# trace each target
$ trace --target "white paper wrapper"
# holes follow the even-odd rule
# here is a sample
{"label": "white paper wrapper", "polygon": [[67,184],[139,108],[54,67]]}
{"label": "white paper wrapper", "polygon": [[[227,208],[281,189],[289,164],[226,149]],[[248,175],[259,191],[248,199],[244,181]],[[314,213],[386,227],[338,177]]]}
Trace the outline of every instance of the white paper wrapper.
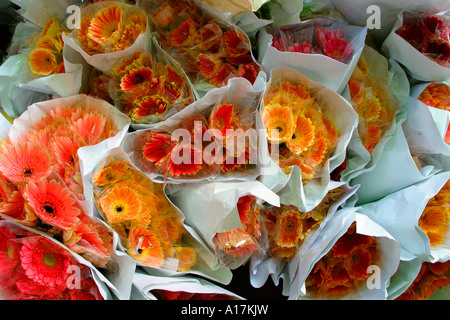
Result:
{"label": "white paper wrapper", "polygon": [[154,181],[161,183],[167,182],[177,184],[199,182],[205,181],[254,180],[260,175],[262,166],[260,161],[261,157],[261,151],[255,149],[257,156],[245,172],[221,174],[216,170],[211,174],[196,178],[183,177],[179,178],[170,176],[165,178],[163,174],[148,171],[139,163],[143,153],[136,151],[138,147],[136,141],[142,135],[146,134],[147,130],[157,131],[161,131],[170,133],[178,127],[184,128],[186,125],[186,120],[200,114],[207,118],[213,107],[221,103],[228,104],[232,104],[245,110],[245,121],[250,121],[259,141],[261,141],[264,131],[259,127],[258,120],[258,108],[261,97],[264,91],[262,78],[253,85],[247,80],[243,78],[231,78],[226,86],[209,91],[204,97],[198,100],[163,122],[152,125],[149,129],[140,130],[127,134],[121,146],[136,166]]}
{"label": "white paper wrapper", "polygon": [[[358,27],[356,26],[344,25],[342,28],[346,37],[353,45],[352,59],[348,64],[341,62],[324,55],[318,54],[307,54],[296,52],[288,52],[280,51],[272,46],[273,36],[263,29],[259,35],[258,48],[259,52],[258,57],[267,73],[274,69],[285,66],[299,71],[312,80],[320,83],[326,87],[336,92],[340,93],[344,90],[364,48],[365,39],[367,32],[367,28]],[[314,19],[303,23],[306,24],[314,24],[315,22],[327,24],[325,19]]]}
{"label": "white paper wrapper", "polygon": [[[218,182],[194,184],[190,184],[187,186],[174,187],[169,197],[173,202],[184,214],[186,218],[185,222],[195,230],[196,230],[212,251],[215,252],[215,245],[213,239],[216,234],[234,229],[238,229],[243,227],[238,213],[237,206],[239,198],[249,195],[255,196],[259,204],[264,201],[274,206],[280,206],[279,197],[261,183],[257,181],[231,182]],[[247,261],[238,261],[239,265]],[[235,268],[235,265],[229,267]]]}
{"label": "white paper wrapper", "polygon": [[424,231],[419,227],[418,222],[427,204],[429,199],[435,196],[450,178],[450,172],[444,172],[435,175],[421,182],[391,194],[378,201],[362,205],[359,211],[367,216],[376,222],[389,232],[400,244],[405,250],[422,260],[431,262],[442,261],[447,261],[450,257],[450,233],[447,231],[444,241],[441,245],[430,247],[430,241]]}
{"label": "white paper wrapper", "polygon": [[398,16],[397,20],[391,32],[383,43],[381,50],[387,53],[387,55],[404,66],[410,76],[420,81],[445,81],[450,80],[450,68],[440,65],[417,50],[398,34],[395,32],[403,25],[403,11]]}
{"label": "white paper wrapper", "polygon": [[[76,38],[78,30],[76,29],[67,36],[63,34],[63,38],[65,45],[69,46],[82,55],[86,62],[104,73],[109,73],[113,66],[120,60],[132,54],[137,51],[146,51],[149,47],[151,35],[150,27],[147,20],[146,30],[144,33],[140,34],[134,43],[129,47],[123,50],[113,52],[101,53],[91,55],[84,51]],[[81,15],[82,17],[88,14],[94,14],[104,6],[105,2],[94,3],[81,9]],[[128,4],[123,6],[129,6]]]}
{"label": "white paper wrapper", "polygon": [[388,288],[388,300],[394,300],[407,290],[414,281],[417,276],[418,275],[422,265],[422,261],[418,258],[413,255],[402,249],[401,252],[400,263],[398,268],[396,272],[390,280],[390,284]]}
{"label": "white paper wrapper", "polygon": [[412,88],[411,98],[408,105],[407,105],[408,117],[404,125],[405,134],[412,151],[419,154],[423,153],[428,154],[441,154],[447,157],[450,156],[450,145],[445,142],[445,138],[450,121],[450,112],[429,106],[418,100],[421,93],[425,90],[429,83],[426,83],[417,85]]}
{"label": "white paper wrapper", "polygon": [[293,190],[297,193],[295,201],[291,195],[291,203],[299,208],[300,211],[307,212],[313,209],[316,205],[320,203],[330,188],[331,184],[330,173],[340,165],[345,159],[347,146],[350,142],[353,133],[356,129],[358,120],[357,115],[352,106],[338,94],[320,84],[309,79],[299,72],[287,67],[283,67],[278,69],[273,70],[271,76],[271,82],[283,79],[301,83],[313,92],[323,104],[324,111],[336,125],[339,133],[336,146],[326,163],[322,174],[303,185],[301,172],[299,167],[293,166],[289,175],[286,175],[283,171],[270,157],[267,143],[260,147],[262,150],[264,159],[262,163],[266,164],[259,179],[261,182],[276,193],[285,187]]}
{"label": "white paper wrapper", "polygon": [[390,194],[422,181],[439,172],[443,169],[442,165],[435,159],[426,155],[420,156],[421,168],[419,169],[411,153],[401,125],[398,125],[393,136],[386,144],[376,164],[355,178],[350,181],[351,185],[360,185],[358,192],[358,205],[378,200]]}
{"label": "white paper wrapper", "polygon": [[230,297],[230,300],[245,300],[236,294],[229,291],[210,282],[200,278],[195,278],[187,276],[177,277],[156,277],[139,271],[134,274],[134,287],[143,300],[158,300],[158,298],[155,294],[154,290],[166,290],[175,292],[180,291],[188,293],[211,294],[215,294],[226,295]]}
{"label": "white paper wrapper", "polygon": [[[359,288],[340,298],[342,299],[355,300],[383,300],[387,299],[387,289],[390,279],[397,269],[400,261],[400,254],[401,250],[400,246],[397,242],[386,230],[363,214],[360,214],[358,208],[342,209],[331,219],[325,224],[314,244],[298,253],[299,261],[300,261],[297,273],[288,292],[290,299],[308,300],[314,298],[306,289],[305,282],[316,262],[329,252],[338,239],[344,234],[353,222],[356,222],[356,233],[362,234],[375,237],[378,244],[378,248],[380,257],[379,268],[379,287],[375,286],[363,285]],[[369,282],[370,278],[366,280]]]}
{"label": "white paper wrapper", "polygon": [[[186,223],[184,213],[168,198],[169,202],[173,205],[183,219],[183,226],[187,229],[187,234],[182,242],[191,247],[195,248],[197,255],[197,262],[188,272],[181,272],[177,271],[178,263],[177,259],[167,258],[164,259],[164,265],[159,268],[154,267],[150,267],[134,259],[127,254],[127,249],[121,241],[118,242],[117,251],[135,261],[137,265],[151,275],[167,277],[174,276],[181,276],[185,274],[194,274],[226,284],[230,282],[232,275],[230,270],[222,264],[217,263],[213,252],[208,247],[198,233]],[[109,150],[103,154],[103,158],[97,162],[96,168],[93,169],[89,177],[87,177],[87,182],[90,186],[90,190],[93,190],[92,176],[99,170],[105,166],[111,159],[127,161],[133,168],[133,169],[139,171],[132,163],[129,157],[125,154],[121,148],[116,147]],[[95,216],[102,217],[98,210],[94,207]],[[114,232],[116,236],[118,234]]]}
{"label": "white paper wrapper", "polygon": [[[333,185],[332,189],[341,188],[345,191],[339,196],[337,201],[331,205],[324,220],[320,224],[318,228],[310,231],[301,244],[299,249],[292,260],[288,262],[283,262],[279,259],[270,256],[268,251],[269,245],[267,238],[267,231],[264,230],[264,243],[265,253],[252,255],[250,269],[250,280],[252,285],[257,288],[263,286],[270,275],[274,283],[278,286],[280,279],[284,279],[283,284],[283,294],[287,295],[295,279],[298,270],[303,262],[300,258],[299,253],[304,251],[309,247],[314,245],[320,235],[321,231],[330,220],[332,221],[340,208],[347,206],[352,206],[356,200],[355,195],[357,187],[350,188],[346,183],[337,183]],[[280,191],[281,205],[293,205],[289,200],[283,197],[283,192]],[[270,204],[265,205],[270,207]]]}

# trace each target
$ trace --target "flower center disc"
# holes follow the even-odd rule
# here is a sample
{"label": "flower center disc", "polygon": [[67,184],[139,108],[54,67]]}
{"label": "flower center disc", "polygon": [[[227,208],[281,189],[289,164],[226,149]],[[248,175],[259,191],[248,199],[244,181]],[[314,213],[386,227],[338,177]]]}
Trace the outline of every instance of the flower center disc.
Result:
{"label": "flower center disc", "polygon": [[49,253],[44,256],[44,262],[47,266],[51,266],[55,265],[56,261],[56,259],[54,255],[50,253]]}

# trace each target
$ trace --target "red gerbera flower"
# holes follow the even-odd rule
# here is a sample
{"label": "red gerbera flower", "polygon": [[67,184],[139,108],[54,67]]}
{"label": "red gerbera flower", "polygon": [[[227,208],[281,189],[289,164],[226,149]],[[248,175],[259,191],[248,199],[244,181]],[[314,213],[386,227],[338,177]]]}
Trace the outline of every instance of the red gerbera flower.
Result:
{"label": "red gerbera flower", "polygon": [[175,147],[175,143],[171,140],[171,136],[167,134],[161,133],[152,133],[145,144],[143,148],[143,155],[146,160],[153,162],[157,164],[161,164],[171,153],[172,149]]}
{"label": "red gerbera flower", "polygon": [[237,78],[238,77],[242,77],[246,79],[251,83],[253,84],[255,81],[257,77],[259,70],[259,66],[255,63],[249,63],[251,64],[246,64],[240,65],[236,73]]}
{"label": "red gerbera flower", "polygon": [[191,19],[187,19],[189,20],[184,21],[180,26],[171,32],[170,37],[173,46],[187,46],[193,43],[194,40],[197,33],[197,29],[193,20]]}
{"label": "red gerbera flower", "polygon": [[20,245],[17,241],[15,241],[16,237],[14,233],[6,226],[0,228],[0,277],[8,273],[16,268],[20,261],[19,259]]}
{"label": "red gerbera flower", "polygon": [[186,144],[181,144],[174,147],[171,152],[171,156],[167,166],[167,171],[170,175],[174,176],[187,175],[193,175],[199,172],[202,168],[202,162],[203,150],[191,146]]}
{"label": "red gerbera flower", "polygon": [[80,210],[77,206],[76,201],[72,196],[67,188],[54,180],[42,180],[37,183],[29,183],[25,189],[25,196],[29,204],[37,216],[46,223],[66,230],[72,228],[79,220]]}
{"label": "red gerbera flower", "polygon": [[153,72],[150,68],[146,67],[140,67],[132,70],[121,78],[121,82],[120,86],[124,91],[131,92],[135,93],[140,91],[144,88],[149,86],[149,85],[153,80]]}
{"label": "red gerbera flower", "polygon": [[224,44],[227,54],[231,56],[240,56],[245,54],[250,51],[250,45],[244,33],[239,31],[230,30],[224,33]]}
{"label": "red gerbera flower", "polygon": [[158,95],[150,96],[146,97],[138,103],[131,116],[133,120],[137,121],[141,119],[151,115],[162,114],[167,110],[168,104],[167,100],[162,97]]}
{"label": "red gerbera flower", "polygon": [[61,249],[57,248],[53,242],[42,237],[40,237],[24,241],[20,252],[21,264],[28,278],[40,285],[51,287],[66,287],[66,280],[69,274],[67,271],[69,266],[73,264],[71,257],[63,253]]}
{"label": "red gerbera flower", "polygon": [[[231,129],[233,128],[231,124],[234,112],[234,106],[230,104],[219,105],[214,107],[210,115],[209,120],[210,128],[219,130],[220,134],[224,137],[231,133]],[[226,133],[229,129],[228,134]]]}
{"label": "red gerbera flower", "polygon": [[209,78],[209,82],[213,85],[217,86],[218,87],[223,86],[227,84],[229,78],[236,76],[236,71],[235,67],[230,64],[226,63],[223,63],[217,71],[213,74],[211,78]]}

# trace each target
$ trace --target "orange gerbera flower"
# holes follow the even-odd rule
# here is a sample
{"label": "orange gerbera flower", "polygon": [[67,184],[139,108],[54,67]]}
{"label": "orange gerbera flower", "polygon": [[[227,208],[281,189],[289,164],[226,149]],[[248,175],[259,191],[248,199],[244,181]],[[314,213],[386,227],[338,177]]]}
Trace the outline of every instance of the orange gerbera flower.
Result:
{"label": "orange gerbera flower", "polygon": [[193,20],[194,19],[188,19],[182,23],[175,29],[171,32],[170,37],[173,46],[188,46],[192,44],[195,39],[195,37],[197,33],[197,29]]}
{"label": "orange gerbera flower", "polygon": [[161,267],[164,263],[164,253],[161,244],[156,235],[156,234],[144,228],[137,226],[131,228],[128,239],[129,241],[129,246],[128,253],[134,258],[140,262],[148,266],[155,267]]}
{"label": "orange gerbera flower", "polygon": [[43,29],[42,34],[41,32],[42,37],[57,38],[60,33],[64,31],[62,27],[58,21],[54,18],[50,18],[52,19],[49,19]]}
{"label": "orange gerbera flower", "polygon": [[250,44],[248,40],[243,32],[239,31],[230,30],[223,34],[224,40],[224,45],[227,55],[234,57],[244,55],[249,52],[250,48]]}
{"label": "orange gerbera flower", "polygon": [[81,141],[75,137],[61,136],[56,136],[51,144],[50,148],[57,162],[65,168],[68,166],[73,168],[78,162],[78,158],[77,151],[82,145]]}
{"label": "orange gerbera flower", "polygon": [[168,134],[160,133],[156,132],[154,133],[150,133],[146,143],[143,147],[143,156],[145,160],[158,164],[162,164],[170,155],[172,150],[175,146],[175,144],[172,140],[172,137]]}
{"label": "orange gerbera flower", "polygon": [[128,48],[132,46],[140,34],[144,33],[146,28],[145,25],[140,24],[130,23],[124,27],[122,35],[120,39],[116,45],[114,47],[115,50],[123,50]]}
{"label": "orange gerbera flower", "polygon": [[32,182],[28,183],[25,189],[25,197],[29,206],[33,209],[35,214],[45,223],[66,230],[74,227],[74,226],[79,220],[78,216],[80,215],[81,211],[68,189],[54,180],[42,180],[36,183]]}
{"label": "orange gerbera flower", "polygon": [[361,246],[367,245],[371,243],[371,237],[363,234],[356,233],[356,224],[353,224],[347,231],[335,244],[332,249],[333,255],[337,257],[344,256],[351,254],[353,250]]}
{"label": "orange gerbera flower", "polygon": [[14,182],[26,182],[33,181],[35,182],[49,176],[52,171],[52,167],[49,155],[39,145],[28,142],[24,142],[24,143],[10,144],[6,149],[0,159],[0,170],[4,176]]}
{"label": "orange gerbera flower", "polygon": [[145,88],[150,87],[153,80],[153,72],[150,68],[146,67],[142,67],[140,68],[131,70],[129,73],[122,77],[120,87],[121,85],[122,90],[131,92],[135,93],[141,91]]}
{"label": "orange gerbera flower", "polygon": [[132,170],[126,161],[119,160],[115,160],[110,162],[97,173],[93,179],[94,185],[100,187],[104,187],[125,179],[129,178],[132,174]]}
{"label": "orange gerbera flower", "polygon": [[175,253],[175,258],[179,259],[178,264],[177,272],[186,272],[188,271],[195,265],[197,257],[197,254],[195,249],[188,247],[184,247],[176,246],[178,247],[174,247]]}
{"label": "orange gerbera flower", "polygon": [[218,68],[216,72],[209,78],[209,82],[213,85],[218,87],[227,85],[229,79],[235,76],[236,76],[236,68],[230,64],[226,63],[222,63]]}
{"label": "orange gerbera flower", "polygon": [[169,25],[170,22],[174,20],[176,13],[175,9],[168,3],[166,3],[161,6],[154,12],[152,13],[151,17],[152,19],[159,27],[164,28]]}
{"label": "orange gerbera flower", "polygon": [[278,218],[275,229],[275,241],[278,246],[290,248],[291,247],[296,247],[301,237],[302,229],[302,225],[300,213],[298,210],[284,210]]}
{"label": "orange gerbera flower", "polygon": [[418,100],[422,101],[426,105],[430,106],[444,110],[450,111],[450,87],[443,83],[433,82],[427,86],[425,90],[422,92],[418,98]]}
{"label": "orange gerbera flower", "polygon": [[292,110],[288,107],[283,106],[279,104],[273,104],[265,106],[262,116],[264,124],[266,129],[269,142],[279,144],[287,141],[291,139],[295,131],[295,119]]}
{"label": "orange gerbera flower", "polygon": [[100,44],[106,46],[110,46],[114,44],[119,41],[122,31],[123,24],[122,17],[123,14],[120,6],[109,6],[96,13],[90,23],[88,30],[88,35],[91,39]]}
{"label": "orange gerbera flower", "polygon": [[198,43],[198,49],[203,52],[218,44],[221,39],[223,32],[221,27],[218,23],[214,22],[210,22],[198,29],[197,39],[196,37],[196,43]]}
{"label": "orange gerbera flower", "polygon": [[290,150],[296,154],[299,154],[306,150],[311,146],[313,142],[315,137],[314,126],[311,120],[303,115],[298,115],[296,122],[296,128],[290,140],[287,141],[286,145]]}
{"label": "orange gerbera flower", "polygon": [[82,117],[71,124],[71,128],[86,144],[90,145],[99,142],[100,138],[104,133],[106,131],[105,128],[107,125],[107,119],[102,114],[94,112],[85,112]]}
{"label": "orange gerbera flower", "polygon": [[258,247],[255,241],[248,233],[241,229],[233,229],[228,231],[216,234],[214,238],[219,250],[225,252],[223,253],[229,254],[234,258],[238,257],[242,257],[246,255],[251,255]]}
{"label": "orange gerbera flower", "polygon": [[51,75],[56,72],[58,64],[57,60],[53,52],[47,49],[34,49],[30,54],[29,61],[29,65],[32,72],[38,75],[45,76]]}
{"label": "orange gerbera flower", "polygon": [[139,215],[142,207],[142,202],[137,192],[131,188],[126,186],[121,186],[112,188],[99,202],[100,207],[106,218],[109,223],[115,223],[127,221],[134,219]]}
{"label": "orange gerbera flower", "polygon": [[169,106],[168,101],[164,97],[157,95],[152,96],[148,96],[144,98],[139,102],[138,102],[136,107],[133,111],[131,118],[135,121],[139,121],[146,117],[151,115],[162,114],[166,111]]}
{"label": "orange gerbera flower", "polygon": [[418,223],[420,228],[426,233],[430,241],[430,244],[432,247],[443,243],[445,235],[447,231],[448,220],[450,215],[450,208],[447,206],[427,206],[424,210],[420,218]]}

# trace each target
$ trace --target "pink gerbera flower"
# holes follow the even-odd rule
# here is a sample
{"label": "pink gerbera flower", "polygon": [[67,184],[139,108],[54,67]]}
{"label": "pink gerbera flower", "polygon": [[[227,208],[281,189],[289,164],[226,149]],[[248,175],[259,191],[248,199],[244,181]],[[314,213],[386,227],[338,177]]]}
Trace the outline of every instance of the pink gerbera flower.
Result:
{"label": "pink gerbera flower", "polygon": [[77,206],[76,201],[72,196],[68,189],[54,180],[43,180],[36,183],[29,183],[25,189],[25,196],[29,204],[39,218],[44,222],[50,225],[66,230],[72,228],[79,220],[80,210]]}
{"label": "pink gerbera flower", "polygon": [[45,238],[41,237],[24,241],[20,253],[21,261],[21,265],[24,270],[27,277],[40,285],[56,288],[57,287],[66,288],[66,280],[69,275],[68,270],[69,266],[73,264],[73,262],[71,258],[56,247],[56,244]]}
{"label": "pink gerbera flower", "polygon": [[334,59],[338,61],[343,61],[348,58],[353,51],[353,46],[350,42],[349,44],[346,39],[342,38],[343,30],[339,29],[334,31],[332,30],[328,30],[316,29],[317,40],[322,47],[325,55]]}
{"label": "pink gerbera flower", "polygon": [[0,157],[0,170],[4,175],[5,177],[14,182],[21,182],[38,181],[50,175],[52,168],[49,156],[43,149],[41,146],[27,142],[23,142],[25,143],[11,144],[7,147],[4,154]]}

